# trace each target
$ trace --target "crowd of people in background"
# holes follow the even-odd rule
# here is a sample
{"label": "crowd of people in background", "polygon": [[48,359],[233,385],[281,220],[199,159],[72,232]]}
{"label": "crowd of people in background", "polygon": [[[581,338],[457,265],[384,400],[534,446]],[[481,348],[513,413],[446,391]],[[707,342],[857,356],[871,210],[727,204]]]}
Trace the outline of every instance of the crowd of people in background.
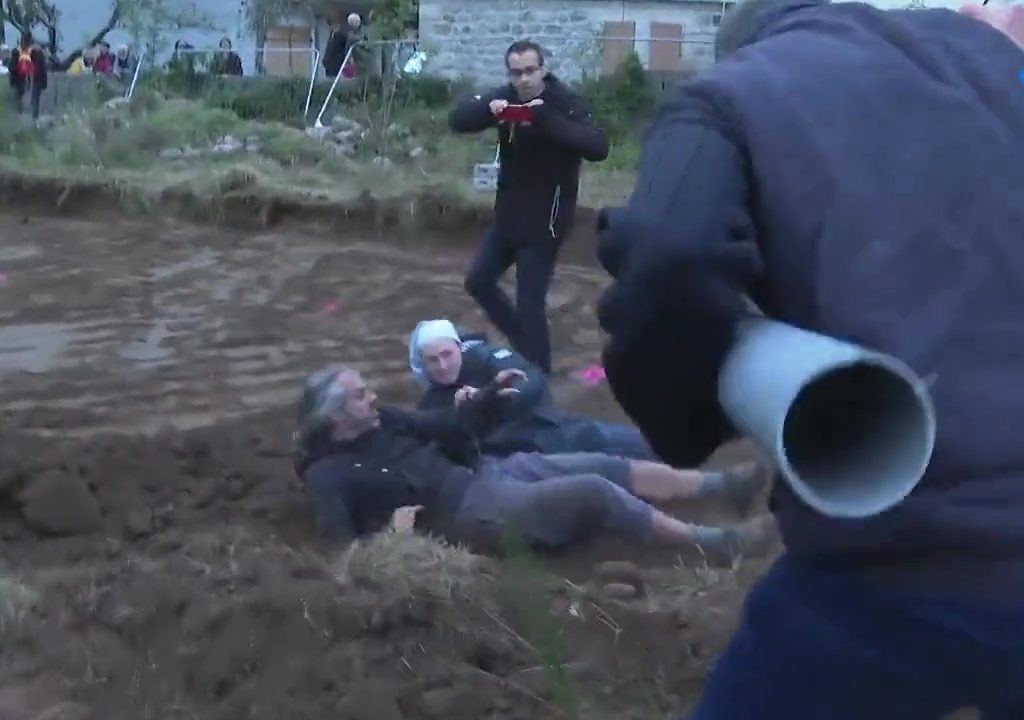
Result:
{"label": "crowd of people in background", "polygon": [[[129,44],[121,44],[114,53],[109,42],[102,40],[63,60],[56,59],[47,47],[39,43],[29,34],[24,34],[16,48],[12,48],[5,44],[0,45],[0,76],[6,76],[10,85],[13,107],[18,114],[24,113],[26,95],[29,99],[28,107],[34,121],[39,118],[42,93],[48,88],[50,71],[62,71],[72,76],[93,75],[98,80],[102,89],[112,97],[123,94],[136,75],[141,59]],[[234,50],[230,39],[225,37],[220,40],[218,50],[209,61],[206,71],[211,74],[225,76],[243,76],[242,58]],[[179,39],[174,45],[174,53],[166,68],[174,69],[177,63],[186,63],[194,70],[193,56],[197,54],[192,45]]]}
{"label": "crowd of people in background", "polygon": [[[25,111],[24,97],[28,96],[33,119],[38,119],[41,97],[48,85],[48,71],[61,71],[74,76],[93,75],[110,98],[124,94],[135,77],[142,57],[128,44],[120,44],[114,52],[110,43],[103,39],[64,59],[55,57],[51,49],[25,34],[16,48],[0,45],[0,76],[8,75],[15,110],[20,114]],[[382,54],[374,43],[372,13],[365,19],[356,12],[344,17],[336,16],[329,19],[330,32],[320,63],[327,79],[340,75],[346,79],[378,76],[388,68],[406,69],[410,62],[422,64],[417,44],[417,30],[412,27],[405,30],[400,41],[386,45],[387,51]],[[222,37],[213,53],[198,48],[183,38],[174,43],[172,56],[165,66],[166,71],[200,75],[239,77],[244,75],[243,63],[230,38]]]}
{"label": "crowd of people in background", "polygon": [[0,73],[8,76],[15,108],[20,115],[24,110],[24,98],[28,94],[33,119],[38,118],[42,91],[46,89],[48,82],[48,61],[46,51],[35,43],[31,35],[25,34],[21,39],[19,46],[13,50],[4,46],[0,48]]}

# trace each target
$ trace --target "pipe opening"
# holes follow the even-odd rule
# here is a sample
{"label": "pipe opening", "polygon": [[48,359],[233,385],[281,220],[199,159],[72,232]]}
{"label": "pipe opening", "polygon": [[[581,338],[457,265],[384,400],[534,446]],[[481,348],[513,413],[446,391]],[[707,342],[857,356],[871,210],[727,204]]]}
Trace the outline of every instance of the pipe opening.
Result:
{"label": "pipe opening", "polygon": [[881,512],[903,499],[918,482],[929,460],[934,438],[934,419],[928,406],[909,381],[888,367],[873,361],[863,361],[822,373],[802,389],[791,406],[783,426],[783,450],[796,481],[804,486],[817,510],[833,516],[862,517]]}

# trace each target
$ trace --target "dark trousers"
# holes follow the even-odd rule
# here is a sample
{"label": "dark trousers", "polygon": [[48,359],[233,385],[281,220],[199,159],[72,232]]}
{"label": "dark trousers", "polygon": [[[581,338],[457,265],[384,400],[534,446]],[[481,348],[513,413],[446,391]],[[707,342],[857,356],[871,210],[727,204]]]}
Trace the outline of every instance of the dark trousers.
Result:
{"label": "dark trousers", "polygon": [[818,568],[784,555],[749,593],[742,623],[705,683],[702,699],[689,720],[937,720],[959,707],[978,707],[984,720],[1012,720],[1024,718],[1024,608],[1019,601],[1003,609],[973,605],[964,600],[939,597],[912,597],[874,585],[848,572]]}
{"label": "dark trousers", "polygon": [[[492,229],[486,236],[465,280],[466,291],[474,298],[489,319],[509,340],[513,347],[529,361],[537,365],[547,374],[551,371],[550,333],[546,313],[546,300],[561,244],[560,239],[546,238],[517,243]],[[516,296],[515,305],[497,283],[513,263],[516,267]]]}
{"label": "dark trousers", "polygon": [[14,100],[17,111],[20,115],[23,111],[23,98],[26,93],[30,94],[30,98],[31,110],[33,119],[38,119],[40,110],[40,101],[42,89],[34,83],[26,83],[14,88]]}

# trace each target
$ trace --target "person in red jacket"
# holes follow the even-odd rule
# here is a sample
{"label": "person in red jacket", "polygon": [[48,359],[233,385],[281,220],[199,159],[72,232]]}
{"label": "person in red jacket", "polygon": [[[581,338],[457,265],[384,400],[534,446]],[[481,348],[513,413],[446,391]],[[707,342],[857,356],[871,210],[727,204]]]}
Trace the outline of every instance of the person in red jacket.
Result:
{"label": "person in red jacket", "polygon": [[30,93],[31,110],[33,119],[38,119],[41,94],[47,87],[47,72],[45,54],[34,42],[30,33],[22,36],[20,47],[12,52],[9,67],[9,81],[14,92],[15,105],[19,114],[23,112],[23,99],[26,93]]}

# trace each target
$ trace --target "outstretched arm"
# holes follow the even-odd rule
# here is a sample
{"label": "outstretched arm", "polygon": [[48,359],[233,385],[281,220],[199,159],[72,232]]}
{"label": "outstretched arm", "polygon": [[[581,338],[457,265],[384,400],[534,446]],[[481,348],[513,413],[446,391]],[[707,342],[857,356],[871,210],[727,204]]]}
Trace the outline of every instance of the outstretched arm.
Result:
{"label": "outstretched arm", "polygon": [[509,92],[508,87],[498,87],[487,93],[465,97],[456,104],[449,117],[449,125],[452,131],[459,133],[476,133],[495,126],[497,121],[489,106],[494,99],[503,99],[508,100]]}
{"label": "outstretched arm", "polygon": [[548,383],[542,371],[517,352],[507,348],[495,348],[489,345],[483,345],[470,351],[486,353],[485,363],[490,380],[494,381],[503,370],[518,370],[524,374],[525,379],[513,385],[516,392],[507,395],[500,399],[502,406],[511,410],[514,415],[524,415],[530,412],[543,397]]}
{"label": "outstretched arm", "polygon": [[563,111],[547,103],[534,108],[534,125],[542,132],[559,144],[588,161],[599,162],[607,158],[609,149],[606,133],[594,123],[592,112],[586,101],[577,96],[572,96],[568,111]]}
{"label": "outstretched arm", "polygon": [[746,298],[760,278],[761,260],[749,211],[750,192],[744,151],[717,119],[714,109],[684,91],[665,104],[645,140],[638,179],[627,207],[601,212],[599,259],[616,280],[601,301],[600,320],[611,337],[604,354],[605,368],[616,398],[644,433],[659,456],[677,467],[700,464],[733,430],[717,401],[717,375],[734,341],[738,323],[748,312]]}

